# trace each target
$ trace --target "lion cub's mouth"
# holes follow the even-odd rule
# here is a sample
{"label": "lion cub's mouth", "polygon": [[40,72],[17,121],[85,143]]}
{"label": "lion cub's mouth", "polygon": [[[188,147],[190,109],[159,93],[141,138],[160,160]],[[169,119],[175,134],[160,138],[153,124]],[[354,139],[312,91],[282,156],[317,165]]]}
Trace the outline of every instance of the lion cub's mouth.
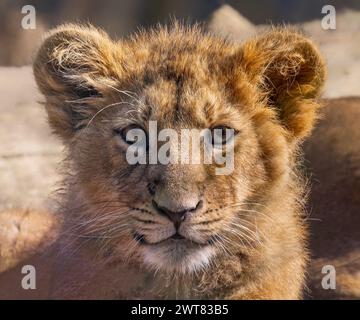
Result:
{"label": "lion cub's mouth", "polygon": [[215,256],[216,252],[215,247],[209,242],[201,243],[182,235],[177,232],[163,239],[161,239],[155,242],[150,242],[146,240],[146,236],[135,232],[133,236],[136,241],[140,244],[139,249],[142,254],[143,260],[146,265],[157,270],[161,269],[169,272],[186,273],[191,273],[197,270],[203,269],[210,264],[210,260]]}
{"label": "lion cub's mouth", "polygon": [[171,245],[172,244],[178,244],[182,243],[183,244],[199,246],[203,246],[210,243],[201,243],[185,237],[177,232],[170,236],[166,238],[156,242],[148,242],[145,237],[145,236],[139,233],[135,232],[133,237],[136,241],[142,245],[146,245],[155,246],[160,244],[164,244],[166,243]]}

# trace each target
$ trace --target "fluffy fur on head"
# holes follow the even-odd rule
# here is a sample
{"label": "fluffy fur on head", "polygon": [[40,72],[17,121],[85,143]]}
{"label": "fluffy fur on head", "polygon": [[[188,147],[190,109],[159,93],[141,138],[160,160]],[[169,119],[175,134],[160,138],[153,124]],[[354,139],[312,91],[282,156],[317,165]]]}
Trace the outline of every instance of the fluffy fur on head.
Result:
{"label": "fluffy fur on head", "polygon": [[315,98],[320,94],[325,78],[325,67],[324,62],[320,54],[312,42],[300,34],[287,29],[274,29],[246,43],[242,52],[242,58],[245,62],[243,67],[251,79],[259,84],[263,92],[267,103],[278,109],[279,117],[292,135],[298,138],[304,138],[310,133],[318,114],[319,105]]}
{"label": "fluffy fur on head", "polygon": [[[317,99],[324,81],[325,71],[323,60],[312,42],[300,34],[287,29],[273,29],[243,44],[233,43],[203,32],[197,27],[186,27],[176,23],[172,26],[142,32],[127,40],[113,42],[101,31],[90,26],[64,25],[50,32],[43,44],[34,63],[35,78],[44,96],[50,124],[67,146],[70,172],[63,197],[65,252],[73,242],[86,250],[87,254],[100,265],[103,271],[126,266],[131,273],[138,272],[138,279],[156,274],[155,283],[144,280],[138,288],[113,287],[107,280],[101,292],[113,292],[122,297],[172,297],[171,279],[181,277],[175,297],[240,298],[298,298],[301,294],[307,255],[305,247],[306,230],[301,217],[304,184],[297,170],[297,147],[313,126],[319,107]],[[129,165],[125,157],[127,146],[119,132],[135,126],[147,132],[149,121],[156,121],[159,129],[168,128],[179,130],[184,128],[209,129],[220,127],[234,128],[234,170],[228,175],[215,175],[216,164]],[[174,212],[182,214],[182,222],[172,222]]]}

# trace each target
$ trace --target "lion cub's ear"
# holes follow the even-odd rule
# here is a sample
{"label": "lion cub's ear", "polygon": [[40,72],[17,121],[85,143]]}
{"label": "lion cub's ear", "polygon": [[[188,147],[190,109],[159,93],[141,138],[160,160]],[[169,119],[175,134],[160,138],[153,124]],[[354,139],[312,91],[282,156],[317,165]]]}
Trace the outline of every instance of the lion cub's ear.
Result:
{"label": "lion cub's ear", "polygon": [[310,132],[317,117],[317,113],[319,106],[317,99],[321,92],[325,79],[325,64],[319,52],[313,43],[308,39],[298,33],[290,31],[287,29],[275,29],[251,40],[244,44],[241,50],[241,69],[246,72],[249,79],[255,83],[262,92],[267,105],[278,109],[278,116],[293,138],[297,140],[306,137]]}
{"label": "lion cub's ear", "polygon": [[37,84],[46,99],[46,106],[50,124],[58,135],[65,139],[70,138],[76,130],[82,127],[86,119],[94,112],[95,104],[94,99],[101,99],[103,92],[109,88],[113,81],[121,75],[121,55],[118,48],[108,37],[105,33],[93,27],[68,24],[59,27],[51,31],[45,39],[39,50],[33,66],[34,73]]}

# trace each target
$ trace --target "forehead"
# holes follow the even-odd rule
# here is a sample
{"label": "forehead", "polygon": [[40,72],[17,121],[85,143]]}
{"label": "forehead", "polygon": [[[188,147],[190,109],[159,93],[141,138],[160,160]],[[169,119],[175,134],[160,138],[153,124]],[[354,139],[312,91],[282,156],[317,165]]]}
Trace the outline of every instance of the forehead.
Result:
{"label": "forehead", "polygon": [[155,40],[147,39],[146,44],[139,49],[139,38],[130,49],[131,58],[128,62],[128,71],[132,74],[128,83],[130,87],[137,94],[137,99],[129,108],[138,108],[137,113],[149,120],[156,120],[160,125],[169,126],[205,127],[222,117],[226,122],[226,114],[231,112],[233,117],[236,110],[226,98],[226,78],[221,70],[221,64],[229,50],[222,44],[220,45],[211,41],[207,42],[206,38],[197,39],[187,34],[175,34],[174,37],[164,36],[157,36]]}
{"label": "forehead", "polygon": [[190,78],[181,75],[175,78],[158,76],[154,82],[145,86],[141,92],[141,97],[149,111],[149,117],[165,123],[191,124],[201,126],[206,119],[207,122],[216,111],[217,107],[225,103],[221,90],[216,84],[202,83]]}

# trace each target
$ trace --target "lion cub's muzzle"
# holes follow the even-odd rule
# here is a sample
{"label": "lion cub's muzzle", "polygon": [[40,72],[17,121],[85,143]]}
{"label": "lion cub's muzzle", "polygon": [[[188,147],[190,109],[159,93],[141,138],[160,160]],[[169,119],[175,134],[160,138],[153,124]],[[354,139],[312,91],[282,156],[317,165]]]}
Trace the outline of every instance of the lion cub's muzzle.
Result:
{"label": "lion cub's muzzle", "polygon": [[179,228],[181,224],[186,218],[189,213],[195,213],[196,211],[200,211],[203,206],[203,201],[199,200],[195,206],[191,206],[191,207],[185,205],[180,207],[178,205],[177,210],[179,211],[174,211],[163,205],[159,205],[154,199],[152,202],[153,206],[158,213],[165,216],[171,221],[173,222],[175,229],[176,232],[171,238],[179,239],[184,238],[180,233],[179,235]]}

